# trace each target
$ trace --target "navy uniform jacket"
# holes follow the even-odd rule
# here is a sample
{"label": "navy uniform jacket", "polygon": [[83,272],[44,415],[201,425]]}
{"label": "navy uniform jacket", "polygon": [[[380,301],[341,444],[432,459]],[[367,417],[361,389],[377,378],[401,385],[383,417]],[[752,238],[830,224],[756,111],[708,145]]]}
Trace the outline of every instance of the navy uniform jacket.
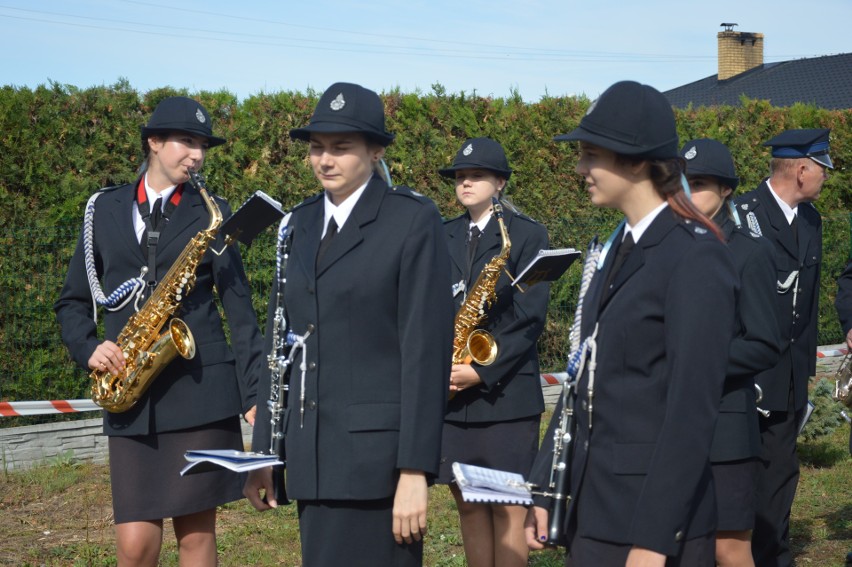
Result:
{"label": "navy uniform jacket", "polygon": [[[457,393],[449,403],[446,420],[462,422],[487,422],[504,421],[541,414],[544,408],[536,343],[543,330],[549,298],[549,283],[541,282],[521,292],[510,288],[510,278],[503,272],[495,287],[496,301],[487,311],[487,317],[481,327],[494,336],[498,349],[498,356],[490,366],[473,365],[483,383],[477,387]],[[469,280],[465,281],[468,270],[467,240],[470,218],[466,213],[445,223],[444,227],[452,260],[452,280],[454,284],[464,280],[466,290],[470,290],[483,268],[501,249],[502,241],[497,220],[492,216],[479,238]],[[513,275],[518,274],[535,256],[540,250],[549,248],[547,232],[543,226],[522,215],[518,215],[506,210],[504,221],[511,240],[510,255],[505,267]],[[455,295],[455,311],[461,308],[464,292]]]}
{"label": "navy uniform jacket", "polygon": [[[256,386],[261,366],[262,342],[251,300],[251,292],[237,247],[229,246],[224,254],[218,256],[209,249],[198,266],[196,283],[175,315],[185,321],[194,337],[197,351],[193,360],[186,360],[178,355],[157,378],[135,406],[123,413],[105,413],[104,428],[106,435],[139,435],[183,429],[221,420],[248,410],[255,402]],[[138,182],[106,190],[95,203],[94,226],[94,250],[96,267],[106,295],[128,279],[139,276],[140,269],[148,263],[135,234],[132,204]],[[88,371],[88,360],[100,341],[92,314],[93,303],[85,269],[82,233],[71,261],[64,286],[54,306],[64,342],[76,363]],[[200,194],[187,183],[180,202],[162,231],[156,257],[157,277],[162,278],[194,236],[209,226],[209,213]],[[114,341],[135,309],[131,301],[116,313],[101,309],[106,339]],[[220,315],[214,301],[214,287],[228,320],[233,351],[226,340]],[[215,198],[225,219],[232,213],[224,200]],[[218,235],[209,248],[219,250],[225,245]]]}
{"label": "navy uniform jacket", "polygon": [[711,453],[711,462],[733,461],[758,456],[761,445],[754,384],[754,375],[773,366],[778,362],[780,350],[780,334],[774,308],[776,271],[772,247],[769,242],[743,227],[737,227],[724,210],[713,219],[724,232],[740,281],[740,291],[737,301],[735,336],[731,344],[727,373]]}
{"label": "navy uniform jacket", "polygon": [[[603,268],[594,276],[583,305],[582,337],[590,337],[598,323],[594,397],[589,397],[589,361],[579,382],[575,412],[577,427],[572,447],[569,518],[573,517],[580,537],[643,547],[668,555],[676,555],[682,541],[710,533],[715,529],[716,509],[709,455],[734,327],[734,311],[738,280],[728,248],[702,226],[679,220],[668,207],[654,219],[614,278],[609,298],[601,305],[603,282],[616,254],[616,245],[609,251]],[[559,419],[560,401],[533,470],[533,482],[546,487],[552,458],[552,431]],[[535,504],[548,507],[548,500],[538,497]]]}
{"label": "navy uniform jacket", "polygon": [[837,282],[838,288],[835,302],[835,306],[845,338],[852,326],[852,262],[848,262]]}
{"label": "navy uniform jacket", "polygon": [[811,204],[803,203],[798,206],[798,245],[784,215],[764,181],[758,188],[738,198],[738,213],[745,225],[748,213],[753,213],[759,224],[761,233],[773,246],[777,271],[777,281],[784,283],[792,271],[799,270],[796,302],[793,306],[793,287],[784,293],[776,293],[775,307],[781,335],[781,357],[774,367],[757,375],[755,379],[764,392],[760,407],[772,411],[786,411],[791,380],[793,385],[795,409],[800,410],[806,405],[808,380],[816,371],[816,359],[820,266],[822,251],[822,223],[820,215]]}
{"label": "navy uniform jacket", "polygon": [[[307,360],[304,422],[300,415],[301,371],[293,367],[289,383],[289,404],[284,418],[288,496],[295,499],[368,500],[393,496],[400,469],[416,469],[433,475],[437,472],[452,345],[452,308],[448,255],[441,229],[441,217],[432,201],[404,187],[390,188],[374,175],[317,267],[316,260],[324,218],[323,195],[310,198],[294,209],[289,223],[294,227],[292,247],[286,273],[285,303],[291,329],[300,336],[312,324],[315,330],[306,343]],[[255,450],[269,449],[269,411],[265,404],[259,404],[253,442]],[[259,387],[262,397],[269,394],[269,370],[262,373]],[[272,288],[269,323],[277,291],[277,281]],[[272,327],[267,326],[267,353],[271,348]]]}

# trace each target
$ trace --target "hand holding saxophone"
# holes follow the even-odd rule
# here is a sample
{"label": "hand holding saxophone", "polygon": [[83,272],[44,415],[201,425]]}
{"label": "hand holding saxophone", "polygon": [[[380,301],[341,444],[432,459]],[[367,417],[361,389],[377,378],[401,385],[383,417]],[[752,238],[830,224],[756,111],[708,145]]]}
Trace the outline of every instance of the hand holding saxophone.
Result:
{"label": "hand holding saxophone", "polygon": [[474,367],[469,364],[454,364],[451,368],[450,383],[449,392],[457,392],[474,387],[482,383],[482,381]]}
{"label": "hand holding saxophone", "polygon": [[107,371],[111,374],[116,376],[125,370],[126,363],[125,356],[121,349],[113,342],[107,340],[98,345],[88,360],[88,366],[90,370],[96,370]]}

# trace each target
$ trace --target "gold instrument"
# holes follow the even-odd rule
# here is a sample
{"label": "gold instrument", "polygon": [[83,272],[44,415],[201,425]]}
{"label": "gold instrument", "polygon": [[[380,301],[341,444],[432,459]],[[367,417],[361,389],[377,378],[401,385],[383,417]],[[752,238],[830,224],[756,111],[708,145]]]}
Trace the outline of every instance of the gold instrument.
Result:
{"label": "gold instrument", "polygon": [[[210,214],[210,220],[208,228],[199,232],[188,244],[140,310],[132,315],[115,341],[125,354],[126,366],[122,373],[116,376],[105,370],[94,370],[89,374],[93,381],[92,400],[109,412],[120,413],[128,410],[136,403],[158,375],[179,354],[188,360],[195,356],[195,341],[187,325],[180,319],[171,317],[195,283],[197,268],[209,246],[216,236],[223,219],[219,208],[207,192],[205,182],[199,173],[189,170],[189,181],[200,193]],[[167,323],[167,330],[160,336],[160,331]]]}
{"label": "gold instrument", "polygon": [[508,233],[504,223],[502,206],[496,198],[492,198],[493,213],[498,222],[502,240],[502,247],[499,253],[485,265],[464,301],[455,318],[452,364],[468,364],[472,361],[483,366],[491,365],[497,357],[498,348],[493,336],[485,330],[477,328],[486,317],[486,311],[496,300],[495,288],[498,280],[508,261],[511,245]]}
{"label": "gold instrument", "polygon": [[852,361],[852,351],[844,357],[840,366],[835,374],[835,386],[834,399],[842,403],[846,406],[852,408],[852,364],[849,363]]}

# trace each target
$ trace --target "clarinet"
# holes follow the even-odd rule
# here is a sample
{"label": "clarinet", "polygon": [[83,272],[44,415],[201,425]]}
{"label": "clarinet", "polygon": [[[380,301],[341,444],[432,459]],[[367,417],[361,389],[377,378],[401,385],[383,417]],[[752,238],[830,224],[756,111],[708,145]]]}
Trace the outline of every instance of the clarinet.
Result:
{"label": "clarinet", "polygon": [[[292,241],[292,227],[288,226],[289,215],[280,223],[276,267],[276,279],[278,284],[273,322],[272,339],[272,348],[268,358],[270,373],[270,397],[267,403],[270,413],[271,432],[269,454],[283,457],[284,449],[284,427],[283,416],[288,404],[289,380],[293,361],[298,351],[304,347],[304,341],[313,332],[313,327],[309,326],[305,334],[300,337],[288,331],[284,299],[284,292],[286,281],[286,268]],[[286,494],[285,477],[286,457],[282,458],[285,466],[273,467],[272,474],[275,500],[280,504],[290,504]]]}
{"label": "clarinet", "polygon": [[570,334],[570,354],[567,367],[568,379],[563,383],[562,402],[562,410],[558,427],[554,431],[554,442],[553,457],[547,495],[552,498],[548,519],[548,534],[546,544],[567,547],[564,526],[568,504],[571,499],[570,493],[570,458],[574,427],[574,404],[577,382],[582,373],[591,340],[587,339],[581,342],[582,304],[590,283],[595,273],[602,250],[595,237],[590,245],[584,265],[576,310]]}
{"label": "clarinet", "polygon": [[553,459],[548,487],[548,492],[552,500],[548,517],[548,527],[547,544],[553,546],[560,546],[567,547],[564,526],[568,502],[570,501],[569,470],[570,466],[569,457],[571,446],[573,426],[573,392],[576,382],[566,380],[563,384],[563,392],[562,396],[563,406],[559,425],[554,432],[554,442]]}

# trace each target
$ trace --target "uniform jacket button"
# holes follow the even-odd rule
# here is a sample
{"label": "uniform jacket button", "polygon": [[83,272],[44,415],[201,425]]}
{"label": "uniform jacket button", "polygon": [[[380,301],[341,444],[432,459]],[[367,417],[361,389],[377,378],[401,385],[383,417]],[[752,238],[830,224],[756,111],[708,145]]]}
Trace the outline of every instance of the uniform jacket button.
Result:
{"label": "uniform jacket button", "polygon": [[588,403],[586,400],[582,400],[581,405],[582,410],[586,411],[587,409],[588,411]]}
{"label": "uniform jacket button", "polygon": [[317,405],[316,401],[312,400],[310,400],[307,404],[307,408],[311,410],[315,410]]}
{"label": "uniform jacket button", "polygon": [[316,362],[313,362],[313,361],[309,363],[308,367],[311,371],[312,370],[316,369]]}
{"label": "uniform jacket button", "polygon": [[676,532],[675,536],[675,540],[676,542],[680,542],[683,541],[684,537],[684,534],[682,530],[680,530]]}

